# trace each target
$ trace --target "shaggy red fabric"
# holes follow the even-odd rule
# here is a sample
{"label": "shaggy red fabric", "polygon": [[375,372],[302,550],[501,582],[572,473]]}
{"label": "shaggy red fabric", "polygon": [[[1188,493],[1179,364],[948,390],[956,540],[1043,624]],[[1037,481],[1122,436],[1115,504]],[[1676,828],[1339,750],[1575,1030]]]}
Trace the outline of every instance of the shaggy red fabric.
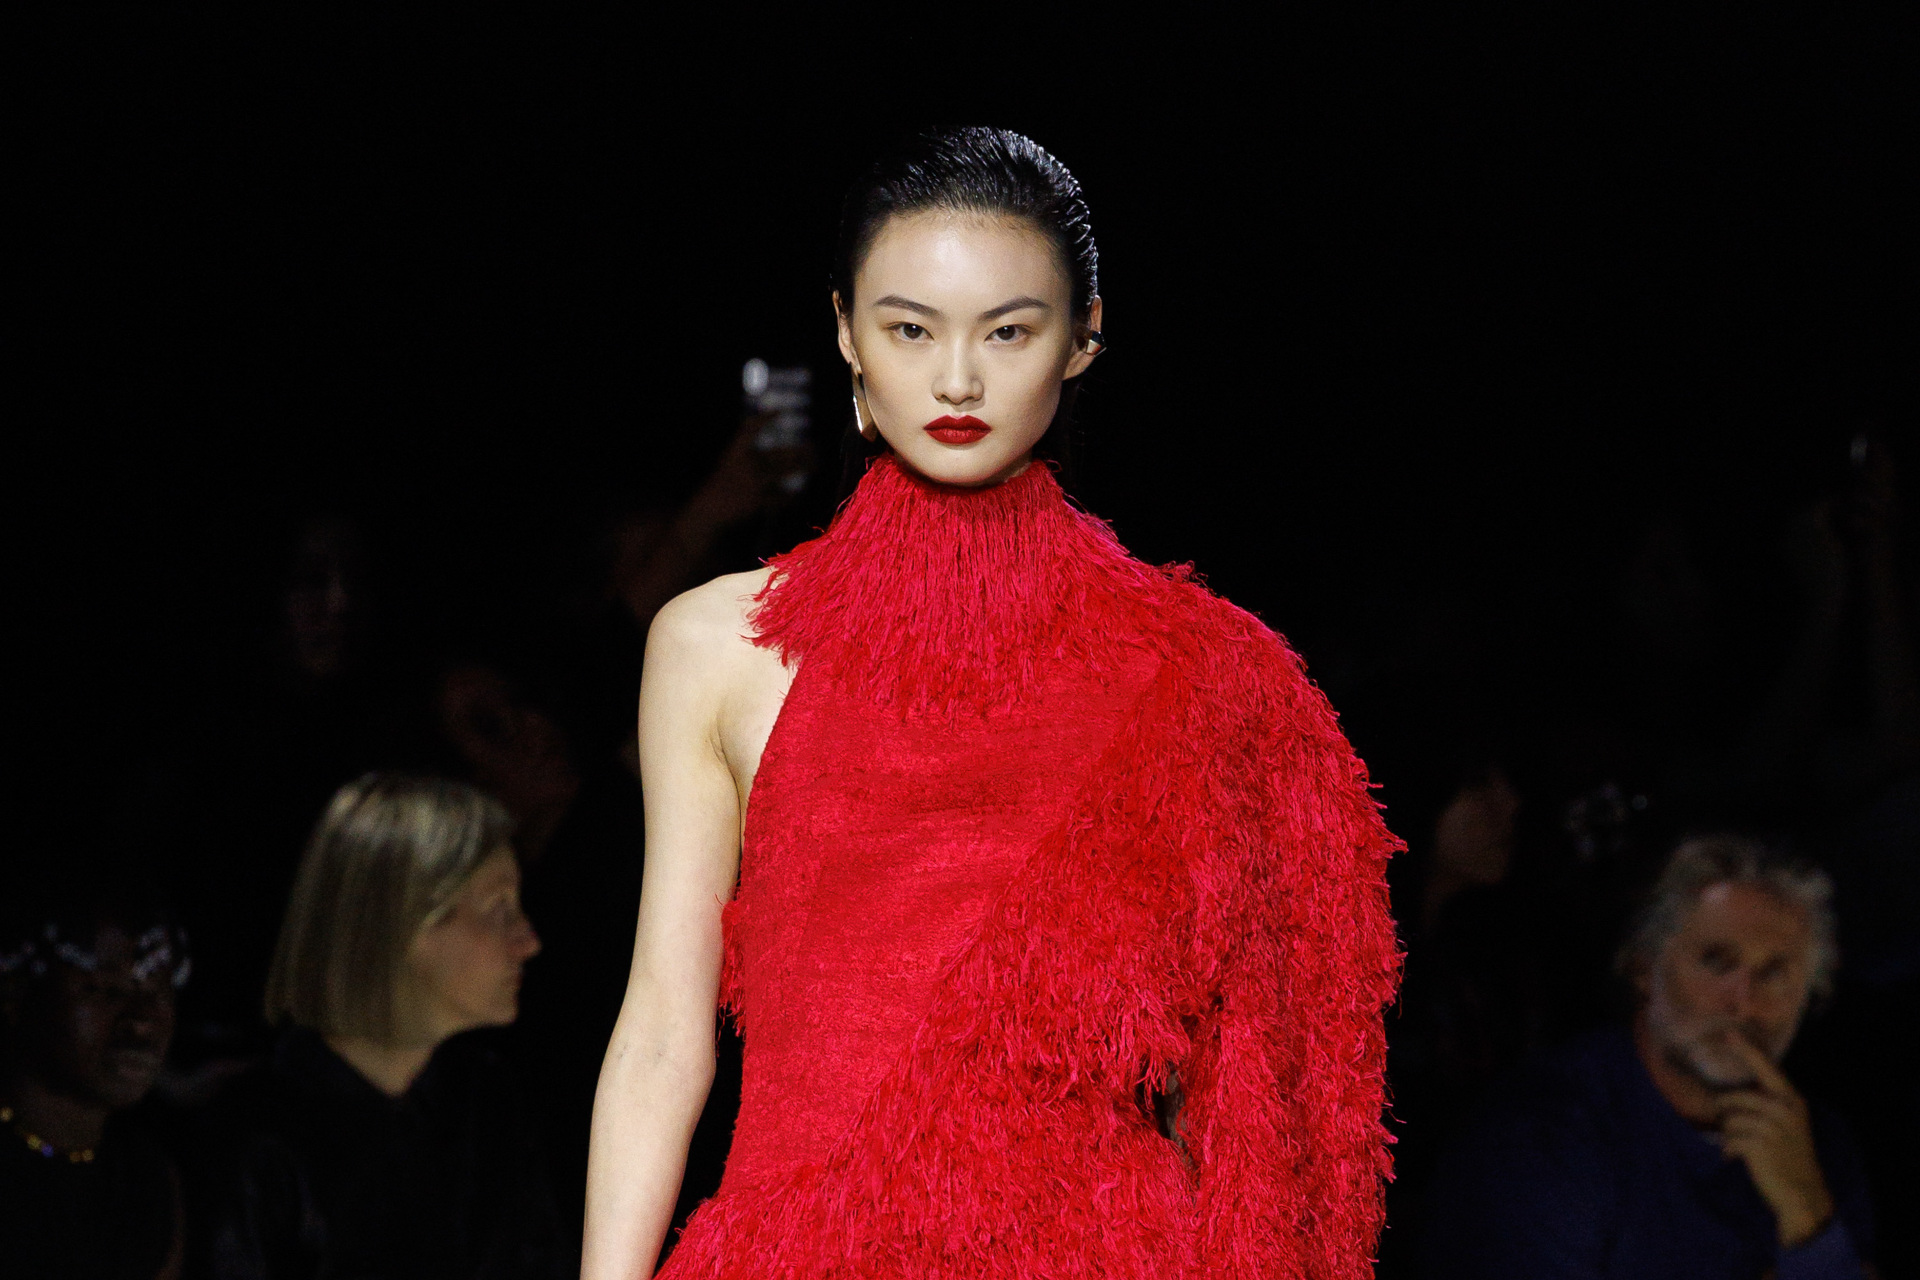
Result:
{"label": "shaggy red fabric", "polygon": [[[723,1188],[691,1220],[664,1274],[698,1277],[1351,1277],[1370,1275],[1384,1175],[1382,1011],[1399,971],[1383,876],[1392,840],[1329,707],[1277,635],[1175,571],[1131,559],[1102,523],[1070,507],[1043,466],[987,491],[942,490],[881,459],[825,535],[780,558],[755,614],[756,640],[799,666],[752,792],[738,896],[727,908],[723,997],[746,1036],[745,1098]],[[1144,1100],[1179,1081],[1185,1153],[1160,1134]]]}

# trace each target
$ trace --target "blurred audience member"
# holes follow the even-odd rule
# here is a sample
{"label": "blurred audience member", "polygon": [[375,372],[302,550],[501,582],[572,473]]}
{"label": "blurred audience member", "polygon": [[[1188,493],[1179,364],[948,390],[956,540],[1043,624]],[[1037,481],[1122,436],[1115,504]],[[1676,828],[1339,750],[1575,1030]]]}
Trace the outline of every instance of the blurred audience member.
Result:
{"label": "blurred audience member", "polygon": [[1858,1280],[1874,1245],[1871,1211],[1857,1156],[1836,1118],[1809,1107],[1779,1067],[1810,1003],[1830,991],[1836,960],[1830,884],[1825,874],[1742,839],[1722,836],[1688,840],[1676,850],[1619,958],[1640,999],[1632,1026],[1583,1036],[1535,1066],[1501,1094],[1443,1160],[1426,1237],[1427,1275],[1446,1278],[1696,1280],[1774,1275],[1779,1280]]}
{"label": "blurred audience member", "polygon": [[766,518],[792,503],[794,489],[784,482],[799,474],[803,479],[813,462],[811,446],[787,444],[766,448],[766,429],[777,413],[747,415],[716,465],[693,494],[677,510],[636,513],[621,521],[615,533],[616,548],[609,589],[624,605],[643,633],[660,607],[694,582],[711,575],[711,560],[724,535],[754,517]]}
{"label": "blurred audience member", "polygon": [[268,1064],[234,1086],[217,1108],[224,1158],[209,1197],[208,1267],[216,1277],[561,1277],[571,1266],[521,1092],[495,1048],[459,1033],[514,1021],[523,966],[540,947],[520,908],[510,817],[498,803],[461,783],[376,773],[349,784],[335,796],[306,848],[266,988],[268,1018],[287,1025]]}
{"label": "blurred audience member", "polygon": [[1503,768],[1494,763],[1473,770],[1443,807],[1434,825],[1417,929],[1409,939],[1408,973],[1395,1040],[1397,1112],[1432,1129],[1443,1126],[1498,1073],[1544,1042],[1547,1003],[1534,920],[1537,906],[1511,883],[1521,797]]}
{"label": "blurred audience member", "polygon": [[380,627],[382,594],[376,590],[378,545],[362,520],[336,513],[288,522],[285,541],[260,548],[262,580],[250,594],[246,650],[226,654],[209,635],[204,661],[221,664],[226,691],[199,704],[181,739],[154,753],[152,791],[160,812],[153,825],[180,867],[177,900],[195,939],[199,974],[183,1005],[178,1065],[190,1071],[209,1066],[214,1080],[234,1062],[258,1057],[265,1045],[257,1014],[279,920],[313,816],[342,784],[368,770],[412,761],[410,698]]}
{"label": "blurred audience member", "polygon": [[471,772],[474,783],[504,803],[515,823],[515,848],[523,863],[530,866],[538,862],[579,794],[581,784],[567,736],[557,719],[519,694],[508,677],[491,664],[465,661],[442,672],[437,689],[437,709],[442,730]]}
{"label": "blurred audience member", "polygon": [[1441,805],[1428,839],[1413,844],[1421,865],[1407,937],[1406,975],[1397,1012],[1389,1025],[1389,1059],[1396,1123],[1395,1180],[1389,1191],[1389,1214],[1395,1228],[1382,1242],[1382,1274],[1406,1274],[1406,1246],[1415,1235],[1438,1146],[1488,1082],[1545,1041],[1548,1004],[1535,897],[1513,883],[1521,797],[1504,768],[1477,755],[1450,776],[1457,785]]}
{"label": "blurred audience member", "polygon": [[296,539],[281,604],[281,637],[288,674],[315,684],[347,676],[364,647],[371,627],[371,602],[365,586],[364,549],[358,524],[346,517],[335,515],[307,521]]}
{"label": "blurred audience member", "polygon": [[174,992],[189,973],[183,937],[166,911],[139,896],[119,896],[97,888],[56,896],[36,910],[17,902],[12,926],[0,940],[0,1014],[4,1019],[0,1074],[0,1273],[43,1280],[176,1277],[181,1273],[184,1233],[178,1174],[160,1147],[119,1116],[147,1095],[165,1059],[174,1024]]}
{"label": "blurred audience member", "polygon": [[1504,881],[1512,863],[1520,797],[1503,768],[1496,764],[1461,786],[1441,813],[1434,831],[1432,863],[1424,891],[1421,916],[1423,931],[1432,933],[1448,904],[1464,889],[1495,886]]}

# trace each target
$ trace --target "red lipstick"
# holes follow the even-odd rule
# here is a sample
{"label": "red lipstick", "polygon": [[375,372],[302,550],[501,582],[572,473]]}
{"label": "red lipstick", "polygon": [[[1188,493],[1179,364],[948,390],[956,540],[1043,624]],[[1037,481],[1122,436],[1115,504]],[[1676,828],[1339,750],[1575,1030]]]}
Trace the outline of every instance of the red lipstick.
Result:
{"label": "red lipstick", "polygon": [[974,417],[948,415],[927,423],[924,430],[935,439],[944,444],[957,445],[975,443],[993,430],[989,425]]}

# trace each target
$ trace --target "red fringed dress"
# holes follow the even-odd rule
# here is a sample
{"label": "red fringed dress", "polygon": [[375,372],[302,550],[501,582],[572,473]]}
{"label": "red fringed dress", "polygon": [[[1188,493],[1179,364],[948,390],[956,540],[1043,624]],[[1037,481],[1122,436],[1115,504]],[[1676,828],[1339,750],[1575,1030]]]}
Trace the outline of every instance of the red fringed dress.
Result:
{"label": "red fringed dress", "polygon": [[[798,667],[751,792],[738,894],[726,910],[723,997],[745,1036],[744,1099],[723,1186],[690,1220],[664,1275],[692,1278],[1140,1277],[1366,1277],[1381,1220],[1383,1010],[1398,973],[1383,870],[1394,847],[1330,707],[1274,632],[1175,571],[1133,560],[1102,523],[1070,507],[1044,465],[984,492],[938,489],[882,458],[823,536],[778,559],[753,617],[757,641]],[[1178,1078],[1184,1151],[1156,1127],[1151,1099]]]}

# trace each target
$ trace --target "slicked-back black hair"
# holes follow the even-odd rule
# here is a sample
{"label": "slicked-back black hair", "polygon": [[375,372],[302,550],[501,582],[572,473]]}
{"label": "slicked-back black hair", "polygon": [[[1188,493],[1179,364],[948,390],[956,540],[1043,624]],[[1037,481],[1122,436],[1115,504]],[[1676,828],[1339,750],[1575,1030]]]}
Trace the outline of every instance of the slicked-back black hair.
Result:
{"label": "slicked-back black hair", "polygon": [[852,305],[855,275],[878,234],[891,217],[931,210],[986,213],[1023,219],[1045,234],[1058,250],[1071,283],[1071,305],[1075,318],[1084,321],[1098,289],[1098,253],[1082,188],[1067,167],[1031,139],[1008,130],[977,126],[940,130],[919,135],[906,146],[878,160],[851,189],[843,207],[832,280],[845,305]]}
{"label": "slicked-back black hair", "polygon": [[[891,218],[932,210],[998,215],[1026,220],[1055,246],[1070,282],[1072,319],[1085,325],[1098,289],[1098,253],[1087,205],[1078,182],[1064,164],[1026,136],[1005,129],[971,126],[925,132],[874,163],[851,188],[843,206],[831,278],[845,309],[853,306],[855,276],[880,232]],[[1079,378],[1066,381],[1055,418],[1034,452],[1056,461],[1070,487],[1071,453],[1069,431]],[[854,432],[847,439],[847,479],[842,489],[850,492],[868,458],[885,446],[869,445]]]}

